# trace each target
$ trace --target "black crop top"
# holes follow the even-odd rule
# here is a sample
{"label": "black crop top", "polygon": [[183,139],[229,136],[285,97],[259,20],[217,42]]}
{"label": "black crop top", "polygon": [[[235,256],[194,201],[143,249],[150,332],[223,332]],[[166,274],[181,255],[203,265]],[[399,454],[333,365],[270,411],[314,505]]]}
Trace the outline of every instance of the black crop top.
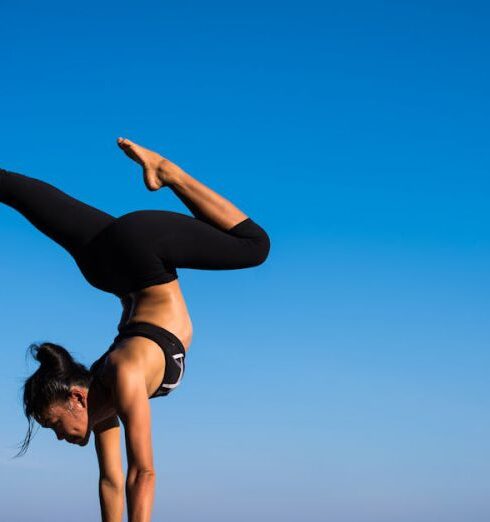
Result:
{"label": "black crop top", "polygon": [[140,336],[148,338],[157,343],[162,349],[165,359],[165,370],[163,380],[160,386],[149,398],[153,398],[166,395],[180,384],[185,370],[185,350],[183,344],[174,334],[167,330],[150,323],[142,322],[136,322],[134,323],[128,323],[119,328],[119,333],[115,338],[108,350],[91,365],[90,372],[96,376],[97,372],[103,364],[108,353],[114,350],[118,342],[123,339],[129,337]]}

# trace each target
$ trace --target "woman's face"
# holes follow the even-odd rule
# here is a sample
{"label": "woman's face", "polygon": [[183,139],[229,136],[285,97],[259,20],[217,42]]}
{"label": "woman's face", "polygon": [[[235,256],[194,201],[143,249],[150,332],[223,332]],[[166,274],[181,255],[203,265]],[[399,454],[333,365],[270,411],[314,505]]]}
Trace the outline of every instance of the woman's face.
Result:
{"label": "woman's face", "polygon": [[51,405],[45,410],[40,423],[45,428],[52,428],[59,440],[65,440],[69,443],[84,446],[88,443],[90,436],[90,430],[88,426],[87,394],[88,390],[80,387],[73,387],[69,399],[64,403],[55,403]]}

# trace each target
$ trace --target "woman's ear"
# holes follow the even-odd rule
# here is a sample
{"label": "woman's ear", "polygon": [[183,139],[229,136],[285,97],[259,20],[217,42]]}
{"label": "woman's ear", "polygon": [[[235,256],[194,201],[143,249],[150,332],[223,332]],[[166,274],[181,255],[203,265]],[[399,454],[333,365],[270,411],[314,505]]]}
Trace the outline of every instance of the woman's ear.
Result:
{"label": "woman's ear", "polygon": [[82,408],[82,409],[87,407],[87,400],[88,390],[84,388],[77,386],[73,386],[70,391],[70,395],[68,403],[69,405],[69,410],[73,409],[72,408],[72,404],[77,408]]}

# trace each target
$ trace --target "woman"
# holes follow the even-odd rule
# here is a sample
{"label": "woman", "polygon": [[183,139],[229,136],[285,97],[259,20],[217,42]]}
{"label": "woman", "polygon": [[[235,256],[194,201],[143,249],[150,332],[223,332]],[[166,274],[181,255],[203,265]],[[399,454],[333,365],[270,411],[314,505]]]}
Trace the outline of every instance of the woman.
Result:
{"label": "woman", "polygon": [[119,440],[119,418],[124,425],[128,466],[126,484],[129,521],[150,521],[154,493],[155,473],[152,454],[149,399],[167,394],[181,382],[184,371],[184,360],[192,338],[192,324],[179,286],[176,268],[216,269],[235,269],[255,266],[264,262],[271,246],[266,232],[231,203],[158,154],[120,137],[117,144],[130,157],[143,167],[144,181],[150,192],[167,186],[182,200],[195,217],[163,210],[139,210],[116,218],[76,200],[45,182],[16,173],[0,169],[0,201],[22,213],[34,226],[59,244],[71,254],[87,281],[95,287],[119,296],[124,310],[113,345],[88,369],[74,360],[64,348],[53,343],[31,344],[31,352],[41,365],[24,383],[23,404],[29,427],[19,455],[27,450],[35,421],[44,427],[53,429],[58,439],[85,447],[93,430],[100,471],[99,493],[103,520],[122,521],[124,502],[124,481]]}

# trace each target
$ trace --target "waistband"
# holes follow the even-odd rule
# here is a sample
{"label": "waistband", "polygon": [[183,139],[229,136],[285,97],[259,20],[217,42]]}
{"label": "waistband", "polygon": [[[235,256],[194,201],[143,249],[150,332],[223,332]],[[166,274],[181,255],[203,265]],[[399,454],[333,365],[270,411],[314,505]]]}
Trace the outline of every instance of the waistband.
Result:
{"label": "waistband", "polygon": [[119,333],[114,340],[113,345],[121,339],[128,337],[140,335],[149,338],[161,346],[163,342],[167,348],[171,350],[173,354],[182,353],[185,355],[185,349],[178,337],[166,329],[147,322],[135,322],[133,323],[128,323],[118,328]]}

